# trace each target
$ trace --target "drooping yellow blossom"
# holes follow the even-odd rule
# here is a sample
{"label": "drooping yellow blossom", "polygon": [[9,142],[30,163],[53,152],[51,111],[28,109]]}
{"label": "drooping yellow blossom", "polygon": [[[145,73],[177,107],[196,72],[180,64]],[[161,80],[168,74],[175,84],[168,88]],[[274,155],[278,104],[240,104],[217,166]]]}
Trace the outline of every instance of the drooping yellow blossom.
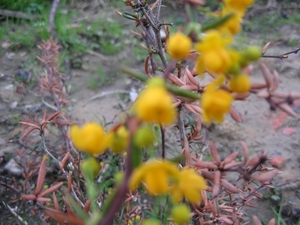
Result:
{"label": "drooping yellow blossom", "polygon": [[224,76],[220,76],[206,88],[204,93],[202,94],[201,101],[201,106],[203,110],[203,114],[202,115],[205,123],[208,124],[212,121],[219,123],[223,122],[225,114],[229,112],[233,98],[227,91],[218,89],[216,88],[219,86],[224,82]]}
{"label": "drooping yellow blossom", "polygon": [[185,197],[189,202],[193,203],[197,203],[201,201],[201,195],[200,190],[205,190],[207,186],[206,183],[205,179],[201,176],[197,174],[195,170],[190,168],[184,168],[179,172],[179,176],[177,181],[172,188],[171,193],[174,201],[177,202],[181,201]]}
{"label": "drooping yellow blossom", "polygon": [[141,165],[141,166],[134,170],[133,174],[129,182],[129,189],[134,190],[141,182],[145,186],[148,193],[152,195],[156,195],[167,194],[170,188],[170,181],[172,177],[178,177],[178,171],[176,167],[173,163],[166,161],[151,160],[145,163]]}
{"label": "drooping yellow blossom", "polygon": [[190,38],[184,34],[180,32],[178,32],[173,35],[171,35],[167,43],[167,52],[170,54],[173,59],[178,60],[182,60],[187,57],[192,47],[192,42]]}
{"label": "drooping yellow blossom", "polygon": [[110,139],[109,137],[100,125],[96,123],[91,122],[84,125],[84,126],[80,128],[79,126],[75,125],[71,126],[70,131],[70,135],[72,142],[73,140],[74,145],[77,149],[94,155],[103,153],[108,146]]}
{"label": "drooping yellow blossom", "polygon": [[121,126],[112,134],[113,136],[112,140],[110,144],[110,146],[111,150],[115,153],[121,153],[121,152],[126,150],[128,146],[129,140],[129,133],[125,126]]}
{"label": "drooping yellow blossom", "polygon": [[226,72],[231,66],[232,62],[229,51],[226,47],[233,41],[229,36],[225,36],[214,30],[215,31],[209,31],[204,37],[201,42],[198,43],[195,48],[200,54],[197,60],[196,65],[197,74],[202,75],[205,70],[218,74]]}
{"label": "drooping yellow blossom", "polygon": [[246,74],[238,74],[240,75],[235,75],[231,77],[229,85],[230,89],[235,92],[240,93],[244,93],[249,91],[251,86],[250,79],[248,75]]}
{"label": "drooping yellow blossom", "polygon": [[157,77],[150,80],[149,86],[144,89],[140,94],[135,103],[134,107],[137,117],[141,120],[145,122],[152,123],[157,123],[163,125],[168,125],[173,123],[176,119],[176,115],[177,113],[175,107],[173,106],[173,102],[172,98],[170,94],[166,89],[164,84],[164,80]]}
{"label": "drooping yellow blossom", "polygon": [[173,219],[176,224],[187,224],[190,220],[190,210],[188,206],[184,204],[178,204],[174,206],[171,211],[171,215]]}

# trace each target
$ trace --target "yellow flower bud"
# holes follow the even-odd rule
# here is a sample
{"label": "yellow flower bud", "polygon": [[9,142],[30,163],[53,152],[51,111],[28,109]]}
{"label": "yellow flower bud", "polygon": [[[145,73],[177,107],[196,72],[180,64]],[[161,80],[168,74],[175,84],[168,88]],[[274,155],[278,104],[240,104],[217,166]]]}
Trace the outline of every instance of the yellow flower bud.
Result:
{"label": "yellow flower bud", "polygon": [[182,224],[188,223],[190,219],[190,210],[188,206],[184,204],[179,204],[177,205],[176,205],[172,208],[171,215],[173,219],[176,223],[181,225]]}
{"label": "yellow flower bud", "polygon": [[244,56],[248,58],[248,60],[253,61],[258,60],[261,56],[262,55],[260,49],[254,46],[250,46],[245,50],[244,55]]}
{"label": "yellow flower bud", "polygon": [[227,73],[231,74],[236,75],[240,73],[241,67],[239,63],[235,63],[232,65],[231,66],[227,72]]}
{"label": "yellow flower bud", "polygon": [[114,176],[115,180],[116,185],[117,184],[121,184],[123,182],[124,178],[124,173],[120,171],[118,172],[116,172]]}
{"label": "yellow flower bud", "polygon": [[111,142],[110,145],[111,150],[115,153],[121,153],[121,152],[126,150],[128,146],[129,140],[129,133],[125,126],[121,126],[113,133],[113,137]]}
{"label": "yellow flower bud", "polygon": [[147,126],[142,126],[144,127],[140,127],[136,132],[134,136],[134,142],[137,146],[142,147],[148,147],[152,145],[155,139],[155,137],[152,128]]}
{"label": "yellow flower bud", "polygon": [[81,170],[83,171],[84,175],[88,176],[92,178],[94,178],[98,175],[101,168],[100,164],[97,159],[94,158],[94,157],[90,157],[81,162],[80,167],[81,165]]}
{"label": "yellow flower bud", "polygon": [[144,220],[142,224],[143,225],[160,225],[160,222],[158,220],[152,219],[146,219],[148,220]]}
{"label": "yellow flower bud", "polygon": [[230,80],[229,86],[232,91],[239,93],[244,93],[249,91],[251,87],[250,79],[248,75],[246,74],[242,74],[238,75],[234,75]]}
{"label": "yellow flower bud", "polygon": [[171,36],[170,37],[167,43],[167,51],[171,56],[173,59],[178,60],[182,60],[187,57],[192,47],[192,42],[190,38],[182,33],[178,32],[177,33]]}

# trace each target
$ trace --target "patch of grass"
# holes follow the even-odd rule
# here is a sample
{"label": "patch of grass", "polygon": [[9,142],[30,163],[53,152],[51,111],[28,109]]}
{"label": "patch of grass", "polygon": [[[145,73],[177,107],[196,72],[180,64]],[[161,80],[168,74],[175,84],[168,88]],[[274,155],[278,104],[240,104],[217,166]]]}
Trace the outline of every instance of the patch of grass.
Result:
{"label": "patch of grass", "polygon": [[103,69],[104,68],[98,67],[97,72],[96,74],[92,74],[86,84],[89,89],[95,90],[100,87],[104,85],[111,84],[112,84],[114,80],[113,78],[113,74],[112,76],[111,71],[109,75],[108,76],[108,72]]}
{"label": "patch of grass", "polygon": [[97,85],[96,79],[94,75],[91,75],[86,83],[87,87],[93,90],[96,90],[98,87],[98,83]]}
{"label": "patch of grass", "polygon": [[283,199],[282,197],[278,211],[276,210],[272,207],[271,208],[275,216],[276,224],[279,225],[287,225],[287,224],[283,218],[282,215]]}
{"label": "patch of grass", "polygon": [[24,24],[20,25],[24,27],[24,29],[18,29],[17,27],[9,32],[8,34],[8,38],[12,44],[11,48],[16,49],[22,48],[24,47],[31,48],[35,47],[36,43],[35,35],[32,35],[32,29],[30,25],[31,24],[25,23]]}
{"label": "patch of grass", "polygon": [[112,21],[107,20],[107,18],[100,18],[99,20],[89,25],[87,25],[86,33],[89,43],[89,45],[92,50],[96,50],[108,55],[114,54],[120,51],[124,48],[125,45],[123,39],[122,41],[123,36],[123,32],[122,28],[118,22]]}
{"label": "patch of grass", "polygon": [[84,30],[84,24],[73,24],[73,20],[78,16],[78,12],[75,10],[68,10],[62,6],[56,16],[56,26],[57,38],[62,46],[66,49],[67,49],[75,53],[81,52],[85,52],[86,48],[86,43],[79,34],[81,32]]}
{"label": "patch of grass", "polygon": [[[27,48],[31,49],[37,45],[37,43],[40,43],[42,39],[47,39],[51,36],[48,31],[48,25],[42,17],[39,17],[39,19],[30,21],[23,20],[21,19],[11,20],[8,18],[0,23],[0,42],[7,41],[10,43],[10,48],[13,50]],[[42,14],[47,14],[49,9],[44,9]]]}
{"label": "patch of grass", "polygon": [[[120,24],[120,23],[107,18],[105,15],[101,15],[101,18],[96,21],[84,20],[80,22],[76,22],[81,15],[79,11],[74,7],[72,7],[73,1],[69,1],[63,0],[60,4],[55,17],[55,22],[58,42],[69,52],[65,55],[72,59],[72,55],[84,54],[89,49],[100,52],[104,54],[112,55],[117,53],[124,49],[125,45],[123,37],[123,29]],[[9,41],[12,50],[27,48],[31,49],[43,40],[49,39],[51,35],[49,31],[49,22],[50,2],[42,0],[33,0],[29,1],[21,0],[12,1],[8,0],[4,0],[4,2],[0,8],[25,12],[29,11],[38,15],[38,19],[29,21],[23,20],[12,20],[8,18],[5,20],[0,22],[0,42]],[[119,4],[118,1],[108,1],[107,4]],[[121,2],[122,6],[126,7],[123,2]],[[36,5],[39,5],[36,9]]]}
{"label": "patch of grass", "polygon": [[288,46],[295,47],[298,45],[299,41],[296,39],[289,39],[287,43]]}
{"label": "patch of grass", "polygon": [[49,7],[51,2],[52,1],[38,0],[29,0],[31,1],[25,0],[1,0],[1,6],[0,4],[1,9],[24,12],[31,14],[37,14],[41,13],[44,9]]}
{"label": "patch of grass", "polygon": [[276,28],[286,24],[290,24],[299,23],[300,21],[300,14],[298,13],[289,13],[287,18],[283,18],[279,13],[276,13],[272,12],[272,14],[266,14],[258,15],[249,19],[249,21],[244,22],[243,27],[244,31],[250,31],[257,32],[262,30],[262,28],[264,32],[276,32]]}

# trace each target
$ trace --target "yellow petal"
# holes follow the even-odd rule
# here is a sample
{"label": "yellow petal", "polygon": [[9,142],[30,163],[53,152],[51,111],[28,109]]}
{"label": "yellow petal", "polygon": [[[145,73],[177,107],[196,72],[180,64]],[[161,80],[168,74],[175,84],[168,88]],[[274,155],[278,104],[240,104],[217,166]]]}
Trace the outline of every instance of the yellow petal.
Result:
{"label": "yellow petal", "polygon": [[70,132],[70,137],[73,142],[75,147],[78,149],[82,149],[84,146],[84,141],[82,137],[81,130],[77,125],[73,125],[72,127],[71,125]]}
{"label": "yellow petal", "polygon": [[148,190],[150,194],[166,194],[168,190],[168,184],[169,182],[168,177],[165,171],[154,170],[149,173],[146,174],[144,180],[145,183]]}

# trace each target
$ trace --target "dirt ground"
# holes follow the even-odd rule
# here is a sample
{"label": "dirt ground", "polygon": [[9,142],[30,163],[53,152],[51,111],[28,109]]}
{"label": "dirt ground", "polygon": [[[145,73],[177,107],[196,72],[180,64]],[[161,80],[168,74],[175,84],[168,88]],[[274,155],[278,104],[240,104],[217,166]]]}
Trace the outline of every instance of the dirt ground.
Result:
{"label": "dirt ground", "polygon": [[[282,172],[275,181],[281,183],[291,180],[295,180],[291,189],[291,184],[287,182],[290,186],[284,191],[285,204],[290,204],[293,210],[300,210],[300,201],[299,197],[300,183],[295,182],[300,179],[300,128],[298,120],[287,116],[278,128],[274,130],[274,124],[282,114],[280,111],[271,112],[268,103],[253,95],[245,101],[235,102],[234,106],[243,119],[243,123],[236,123],[229,116],[224,123],[213,128],[209,138],[215,142],[218,150],[226,152],[232,152],[240,148],[238,143],[242,140],[246,142],[252,155],[257,152],[265,151],[269,157],[282,156],[286,161],[284,166],[280,168]],[[116,69],[108,70],[120,62],[109,62],[87,54],[85,61],[88,65],[88,70],[72,70],[73,77],[67,82],[72,88],[68,97],[71,101],[67,110],[73,121],[81,123],[92,121],[104,120],[108,123],[114,120],[118,115],[122,107],[128,107],[128,93],[132,90],[133,82],[125,76],[114,76]],[[0,56],[0,156],[7,153],[14,155],[15,148],[18,146],[16,142],[20,129],[18,122],[29,113],[33,116],[35,112],[40,112],[43,108],[35,95],[37,85],[29,86],[20,83],[17,78],[20,66],[28,61],[37,52],[24,50],[15,52],[3,49],[4,54]],[[285,92],[300,91],[300,53],[290,55],[288,59],[282,61],[278,59],[262,59],[272,70],[276,69],[280,75],[280,85],[279,90]],[[281,54],[298,48],[300,43],[300,25],[291,25],[281,28],[286,34],[286,40],[268,38],[273,43],[268,50],[268,54]],[[107,67],[106,76],[112,76],[113,82],[94,90],[88,88],[86,82],[89,76],[96,71],[95,66],[100,63]],[[274,216],[269,207],[269,202],[258,203],[258,207],[251,211],[250,208],[247,212],[257,214],[259,218],[269,219]],[[251,81],[263,81],[263,77],[259,69],[259,63],[255,63]],[[291,35],[298,40],[298,46],[291,47],[287,45],[287,41]],[[250,44],[257,43],[259,36],[252,40],[248,39]],[[295,111],[300,115],[300,106],[295,105]],[[294,216],[300,216],[298,211]],[[33,75],[37,77],[38,73]],[[121,99],[121,107],[119,104]]]}

